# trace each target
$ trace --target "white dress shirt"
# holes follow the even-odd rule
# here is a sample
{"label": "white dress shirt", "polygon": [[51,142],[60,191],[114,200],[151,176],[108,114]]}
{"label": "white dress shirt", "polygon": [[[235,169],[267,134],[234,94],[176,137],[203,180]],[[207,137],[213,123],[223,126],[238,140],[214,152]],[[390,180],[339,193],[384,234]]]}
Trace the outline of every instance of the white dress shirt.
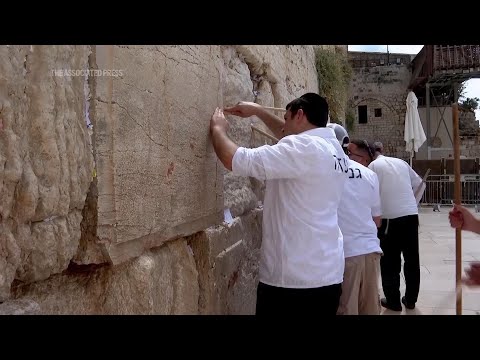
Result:
{"label": "white dress shirt", "polygon": [[405,216],[418,214],[417,202],[415,198],[414,194],[422,185],[422,180],[418,174],[404,160],[396,158],[379,155],[376,160],[370,163],[369,168],[377,174],[380,187],[380,193],[382,212],[382,218],[387,219],[392,219]]}
{"label": "white dress shirt", "polygon": [[345,258],[368,254],[376,252],[381,254],[380,242],[377,236],[377,227],[372,217],[382,216],[379,186],[377,175],[371,170],[357,162],[350,160],[349,169],[349,175],[347,179],[338,212],[339,218],[339,225],[343,235]]}
{"label": "white dress shirt", "polygon": [[348,174],[348,161],[331,128],[316,128],[297,135],[286,136],[273,146],[263,146],[255,149],[239,148],[234,155],[232,163],[232,170],[235,175],[248,176],[266,180],[263,220],[263,234],[259,274],[259,281],[269,285],[288,288],[314,288],[337,284],[343,281],[344,264],[343,237],[338,225],[337,211]]}

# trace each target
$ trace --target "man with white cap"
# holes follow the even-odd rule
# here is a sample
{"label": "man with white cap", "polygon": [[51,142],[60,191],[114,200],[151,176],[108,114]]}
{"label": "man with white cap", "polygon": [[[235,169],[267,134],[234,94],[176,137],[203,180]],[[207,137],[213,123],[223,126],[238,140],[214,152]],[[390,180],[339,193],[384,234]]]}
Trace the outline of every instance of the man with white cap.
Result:
{"label": "man with white cap", "polygon": [[381,205],[378,179],[376,174],[366,167],[373,159],[373,150],[366,141],[350,143],[347,131],[339,124],[328,124],[334,131],[338,140],[350,158],[348,167],[349,177],[344,187],[344,191],[338,211],[338,222],[344,238],[345,269],[339,308],[337,314],[342,315],[380,315],[380,304],[378,283],[379,279],[379,265],[381,254],[380,242],[377,236],[377,228],[381,222]]}

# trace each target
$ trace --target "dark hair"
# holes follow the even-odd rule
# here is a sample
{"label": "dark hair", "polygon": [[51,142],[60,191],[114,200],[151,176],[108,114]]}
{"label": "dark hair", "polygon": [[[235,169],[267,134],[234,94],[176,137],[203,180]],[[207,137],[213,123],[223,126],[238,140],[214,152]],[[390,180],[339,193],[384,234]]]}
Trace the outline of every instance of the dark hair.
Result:
{"label": "dark hair", "polygon": [[366,140],[362,140],[354,139],[349,142],[357,146],[359,149],[364,151],[367,152],[372,162],[374,160],[375,148],[373,145]]}
{"label": "dark hair", "polygon": [[313,125],[320,127],[326,127],[328,120],[328,115],[329,111],[328,106],[326,99],[315,93],[307,93],[292,101],[286,106],[286,110],[290,110],[293,117],[297,113],[299,109],[302,109],[306,116],[308,121]]}

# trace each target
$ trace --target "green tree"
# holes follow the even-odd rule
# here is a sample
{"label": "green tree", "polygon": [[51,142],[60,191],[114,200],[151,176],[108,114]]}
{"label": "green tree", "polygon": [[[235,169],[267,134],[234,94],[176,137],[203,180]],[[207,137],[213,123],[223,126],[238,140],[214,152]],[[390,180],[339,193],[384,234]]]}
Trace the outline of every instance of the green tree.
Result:
{"label": "green tree", "polygon": [[480,100],[478,97],[473,97],[475,98],[467,98],[461,103],[462,107],[463,107],[470,110],[475,111],[478,107]]}

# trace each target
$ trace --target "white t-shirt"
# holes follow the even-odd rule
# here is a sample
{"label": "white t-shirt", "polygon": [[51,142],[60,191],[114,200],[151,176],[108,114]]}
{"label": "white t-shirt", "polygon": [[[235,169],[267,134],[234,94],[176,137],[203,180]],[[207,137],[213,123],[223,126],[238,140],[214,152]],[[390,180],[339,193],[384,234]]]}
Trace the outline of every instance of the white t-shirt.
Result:
{"label": "white t-shirt", "polygon": [[343,235],[345,258],[368,254],[376,252],[381,253],[380,242],[377,236],[377,227],[372,217],[382,216],[381,207],[379,185],[377,175],[371,170],[357,162],[350,160],[349,169],[349,176],[345,184],[344,191],[338,212],[339,220],[339,225]]}
{"label": "white t-shirt", "polygon": [[401,159],[379,155],[376,160],[370,163],[369,168],[377,174],[380,187],[380,194],[382,210],[382,218],[387,219],[392,219],[405,216],[418,214],[418,208],[414,193],[419,189],[422,184],[422,180],[418,174],[410,167],[408,163]]}
{"label": "white t-shirt", "polygon": [[234,155],[232,163],[233,174],[266,179],[266,186],[263,217],[263,234],[259,272],[259,280],[265,284],[287,288],[314,288],[337,284],[343,281],[344,264],[343,237],[338,225],[337,211],[345,183],[348,176],[347,159],[336,138],[332,128],[318,128],[295,135],[286,136],[273,146],[263,146],[255,149],[239,148]]}

